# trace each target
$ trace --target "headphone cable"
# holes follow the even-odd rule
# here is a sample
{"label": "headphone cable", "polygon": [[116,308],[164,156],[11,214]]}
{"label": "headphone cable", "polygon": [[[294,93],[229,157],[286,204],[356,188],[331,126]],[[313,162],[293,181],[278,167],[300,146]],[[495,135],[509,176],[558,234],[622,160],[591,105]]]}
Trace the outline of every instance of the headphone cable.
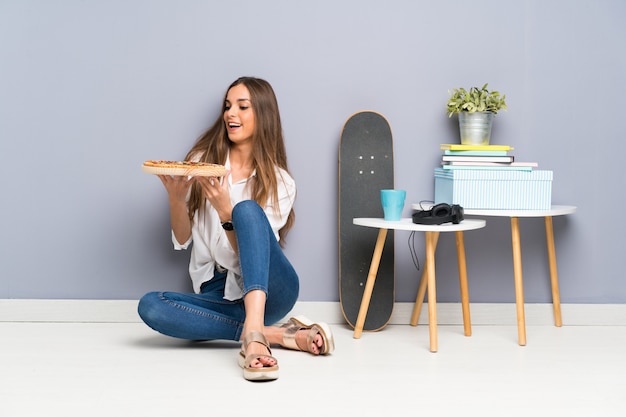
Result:
{"label": "headphone cable", "polygon": [[416,249],[415,248],[415,231],[412,231],[409,235],[408,242],[409,252],[410,250],[412,260],[414,265],[419,272],[420,269],[420,265],[419,260]]}

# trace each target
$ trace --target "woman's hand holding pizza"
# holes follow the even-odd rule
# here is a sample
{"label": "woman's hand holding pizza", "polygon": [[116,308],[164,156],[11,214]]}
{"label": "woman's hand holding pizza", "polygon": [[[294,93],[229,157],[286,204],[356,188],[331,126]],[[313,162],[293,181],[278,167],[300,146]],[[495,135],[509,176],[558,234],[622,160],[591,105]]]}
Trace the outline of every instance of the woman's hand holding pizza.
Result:
{"label": "woman's hand holding pizza", "polygon": [[158,175],[159,179],[161,180],[167,191],[169,198],[170,203],[181,203],[186,204],[186,199],[188,192],[193,180],[193,178],[181,176],[162,175]]}

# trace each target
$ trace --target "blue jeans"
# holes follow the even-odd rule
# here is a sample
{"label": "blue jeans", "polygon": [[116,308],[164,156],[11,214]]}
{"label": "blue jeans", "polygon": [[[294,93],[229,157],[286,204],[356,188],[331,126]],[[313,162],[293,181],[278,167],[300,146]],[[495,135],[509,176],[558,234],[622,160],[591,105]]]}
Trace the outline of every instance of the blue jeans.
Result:
{"label": "blue jeans", "polygon": [[[201,293],[150,292],[139,300],[138,312],[143,321],[154,330],[169,336],[192,340],[229,340],[238,341],[241,336],[245,314],[243,299],[231,301],[223,298],[226,278],[226,273],[215,270],[214,278],[202,284]],[[237,237],[239,256],[243,280],[244,297],[250,290],[263,290],[267,296],[264,321],[266,325],[274,324],[286,315],[293,307],[298,298],[299,288],[299,278],[276,239],[266,216],[260,206],[254,200],[244,200],[234,206],[232,214],[234,229]]]}

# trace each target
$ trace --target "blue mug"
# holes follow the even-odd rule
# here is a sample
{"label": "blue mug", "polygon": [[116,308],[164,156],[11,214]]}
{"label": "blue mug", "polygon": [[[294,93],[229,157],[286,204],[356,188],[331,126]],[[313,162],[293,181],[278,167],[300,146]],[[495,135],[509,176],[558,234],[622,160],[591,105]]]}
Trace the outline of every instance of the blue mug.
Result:
{"label": "blue mug", "polygon": [[402,190],[385,189],[380,191],[381,199],[384,215],[384,220],[391,221],[400,221],[405,201],[406,191]]}

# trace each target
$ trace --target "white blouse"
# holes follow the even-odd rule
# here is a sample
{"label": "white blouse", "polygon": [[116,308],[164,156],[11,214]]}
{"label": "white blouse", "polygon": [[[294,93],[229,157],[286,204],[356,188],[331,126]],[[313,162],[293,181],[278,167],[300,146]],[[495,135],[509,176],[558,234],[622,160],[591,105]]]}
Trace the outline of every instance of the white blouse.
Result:
{"label": "white blouse", "polygon": [[[213,278],[216,263],[228,270],[226,281],[224,298],[228,300],[235,300],[243,297],[243,284],[241,276],[241,270],[238,258],[231,246],[216,211],[207,200],[203,215],[199,216],[199,212],[195,213],[192,226],[192,234],[186,243],[180,244],[176,239],[172,230],[172,239],[175,250],[186,250],[192,242],[189,271],[194,291],[199,294],[201,285]],[[279,237],[278,232],[285,224],[296,197],[296,184],[292,177],[284,170],[277,167],[276,169],[278,192],[278,202],[279,210],[275,210],[270,199],[264,210],[277,240]],[[228,178],[231,202],[233,206],[242,200],[251,199],[250,189],[246,186],[250,178],[256,175],[256,170],[250,177],[233,184],[229,175]],[[228,157],[224,167],[230,170],[230,161]]]}

